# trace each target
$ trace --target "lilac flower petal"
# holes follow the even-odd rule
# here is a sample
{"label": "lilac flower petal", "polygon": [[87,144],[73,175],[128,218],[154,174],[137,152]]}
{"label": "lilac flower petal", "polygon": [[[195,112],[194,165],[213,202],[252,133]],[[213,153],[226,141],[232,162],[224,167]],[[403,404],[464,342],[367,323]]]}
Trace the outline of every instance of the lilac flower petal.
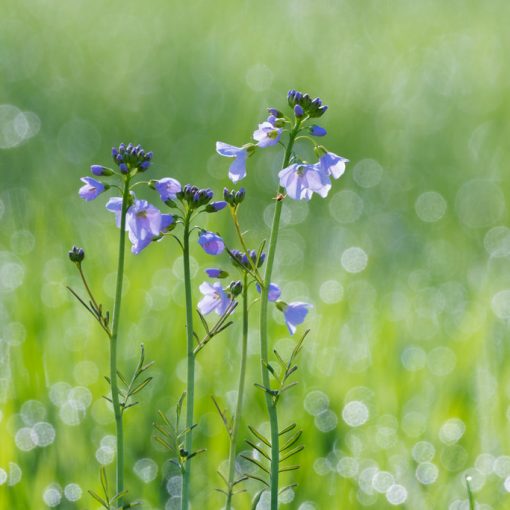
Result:
{"label": "lilac flower petal", "polygon": [[205,252],[211,255],[217,255],[223,252],[225,245],[223,239],[218,235],[212,232],[204,231],[199,234],[199,245],[203,248]]}
{"label": "lilac flower petal", "polygon": [[284,318],[288,329],[291,335],[295,333],[297,325],[301,324],[304,321],[309,309],[313,307],[310,304],[301,302],[294,302],[288,304],[284,312]]}
{"label": "lilac flower petal", "polygon": [[[277,301],[280,298],[281,294],[281,290],[278,285],[274,283],[270,283],[269,287],[268,296],[268,301],[273,302]],[[257,282],[256,287],[256,288],[259,293],[261,293],[261,288],[259,284]]]}
{"label": "lilac flower petal", "polygon": [[182,188],[180,183],[175,179],[168,177],[155,181],[154,185],[159,194],[162,201],[165,202],[168,200],[173,200],[177,199],[176,194],[181,191]]}
{"label": "lilac flower petal", "polygon": [[199,288],[200,291],[204,296],[197,306],[201,314],[206,315],[214,311],[219,315],[223,315],[232,301],[225,292],[219,282],[215,282],[212,286],[209,282],[203,282]]}
{"label": "lilac flower petal", "polygon": [[228,157],[237,157],[239,153],[240,152],[244,150],[241,148],[230,145],[223,142],[216,142],[216,149],[217,153],[223,156]]}
{"label": "lilac flower petal", "polygon": [[277,144],[281,136],[282,130],[273,126],[270,122],[266,122],[260,123],[257,130],[253,132],[253,137],[258,143],[257,145],[262,148],[268,147]]}
{"label": "lilac flower petal", "polygon": [[333,178],[338,179],[345,171],[345,165],[349,160],[330,152],[328,152],[320,157],[319,162],[323,170],[327,172],[328,174],[333,176]]}
{"label": "lilac flower petal", "polygon": [[79,189],[79,195],[83,200],[89,201],[93,200],[107,189],[104,184],[91,177],[84,177],[79,179],[86,184]]}
{"label": "lilac flower petal", "polygon": [[162,213],[161,218],[160,232],[164,232],[169,229],[170,226],[174,224],[175,220],[173,216],[169,214],[163,214]]}

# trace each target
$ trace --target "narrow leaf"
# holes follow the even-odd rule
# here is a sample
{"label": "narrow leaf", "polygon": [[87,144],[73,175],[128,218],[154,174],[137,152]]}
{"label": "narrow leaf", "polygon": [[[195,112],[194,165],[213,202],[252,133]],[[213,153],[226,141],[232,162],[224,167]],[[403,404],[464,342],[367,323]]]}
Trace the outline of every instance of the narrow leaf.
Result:
{"label": "narrow leaf", "polygon": [[283,462],[288,459],[292,456],[300,452],[304,449],[304,445],[300,445],[287,453],[286,455],[280,458],[280,462]]}
{"label": "narrow leaf", "polygon": [[94,491],[90,490],[88,490],[88,493],[97,501],[104,507],[108,510],[110,510],[110,507],[107,502],[96,493]]}
{"label": "narrow leaf", "polygon": [[262,463],[255,459],[251,457],[243,455],[241,455],[241,457],[248,461],[252,463],[264,471],[268,474],[270,474],[270,472]]}
{"label": "narrow leaf", "polygon": [[246,440],[246,443],[250,446],[256,450],[269,461],[271,461],[271,457],[267,454],[258,446],[256,444],[249,440]]}
{"label": "narrow leaf", "polygon": [[300,465],[291,465],[293,466],[284,467],[279,469],[279,471],[280,473],[285,472],[292,471],[300,469]]}
{"label": "narrow leaf", "polygon": [[293,423],[281,431],[279,433],[280,437],[281,436],[292,430],[297,426],[296,423]]}
{"label": "narrow leaf", "polygon": [[265,485],[265,486],[270,487],[269,483],[268,483],[263,479],[255,475],[249,474],[245,474],[245,475],[247,478],[255,480],[260,482]]}
{"label": "narrow leaf", "polygon": [[254,435],[261,441],[266,444],[269,448],[271,448],[271,444],[269,440],[267,439],[259,432],[253,427],[249,425],[248,427],[249,429],[252,433]]}
{"label": "narrow leaf", "polygon": [[290,448],[297,442],[302,435],[302,430],[299,430],[299,431],[292,435],[280,448],[280,453],[281,453]]}

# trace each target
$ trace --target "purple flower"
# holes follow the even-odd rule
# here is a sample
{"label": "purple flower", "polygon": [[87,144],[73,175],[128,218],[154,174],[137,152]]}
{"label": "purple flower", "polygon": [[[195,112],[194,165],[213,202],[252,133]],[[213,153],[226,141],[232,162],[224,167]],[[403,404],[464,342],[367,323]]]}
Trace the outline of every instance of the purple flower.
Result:
{"label": "purple flower", "polygon": [[[145,200],[141,200],[135,199],[133,204],[128,209],[126,213],[126,231],[132,244],[131,253],[137,254],[151,243],[155,239],[159,237],[164,232],[174,223],[174,217],[168,214],[163,214],[154,206]],[[120,228],[122,204],[122,198],[115,197],[110,199],[106,205],[107,209],[116,215],[116,225]]]}
{"label": "purple flower", "polygon": [[200,233],[199,238],[199,243],[206,253],[212,255],[217,255],[223,252],[225,245],[223,239],[218,235],[212,232],[206,231],[205,230]]}
{"label": "purple flower", "polygon": [[302,302],[294,302],[286,305],[283,311],[284,315],[285,322],[290,333],[292,336],[296,330],[296,326],[300,324],[304,321],[309,309],[312,308],[312,305]]}
{"label": "purple flower", "polygon": [[229,177],[234,183],[242,179],[246,176],[246,162],[248,154],[248,149],[245,147],[237,147],[221,142],[216,142],[216,149],[217,153],[223,156],[236,158],[229,168]]}
{"label": "purple flower", "polygon": [[259,125],[257,130],[253,134],[253,138],[258,142],[257,145],[262,148],[272,146],[278,143],[281,135],[282,129],[276,127],[271,123],[266,121],[260,124]]}
{"label": "purple flower", "polygon": [[333,178],[338,179],[345,171],[345,165],[349,160],[330,152],[326,152],[320,157],[319,162],[321,169],[329,175],[333,175]]}
{"label": "purple flower", "polygon": [[107,186],[93,178],[89,177],[82,177],[80,180],[86,184],[79,189],[79,195],[83,200],[89,201],[93,200],[107,189]]}
{"label": "purple flower", "polygon": [[[269,288],[268,295],[268,299],[270,302],[274,302],[278,300],[279,299],[281,295],[281,291],[278,285],[274,283],[270,283]],[[259,293],[261,293],[261,288],[259,284],[257,282],[256,287],[256,288]]]}
{"label": "purple flower", "polygon": [[177,199],[176,194],[181,191],[182,188],[180,183],[175,179],[167,177],[159,180],[153,181],[154,187],[158,192],[162,201],[165,202],[169,200],[173,200]]}
{"label": "purple flower", "polygon": [[293,164],[279,172],[280,185],[286,188],[287,194],[292,198],[296,200],[304,199],[309,200],[314,192],[324,197],[328,194],[331,184],[327,174],[318,165],[304,164]]}
{"label": "purple flower", "polygon": [[320,126],[316,125],[312,125],[309,129],[310,133],[312,136],[321,137],[325,136],[327,133],[326,129]]}
{"label": "purple flower", "polygon": [[302,118],[304,115],[304,111],[301,105],[297,104],[294,107],[294,113],[297,118]]}
{"label": "purple flower", "polygon": [[232,302],[232,301],[223,289],[220,283],[216,281],[212,286],[209,282],[204,282],[200,285],[199,290],[204,296],[197,305],[197,307],[201,314],[206,315],[215,310],[218,315],[222,316]]}

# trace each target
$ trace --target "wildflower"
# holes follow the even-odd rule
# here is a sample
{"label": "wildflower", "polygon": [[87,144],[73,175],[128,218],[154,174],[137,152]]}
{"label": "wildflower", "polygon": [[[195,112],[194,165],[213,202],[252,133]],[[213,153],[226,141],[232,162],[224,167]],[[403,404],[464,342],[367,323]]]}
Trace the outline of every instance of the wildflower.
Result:
{"label": "wildflower", "polygon": [[292,198],[296,200],[309,200],[314,192],[324,197],[327,195],[331,186],[328,176],[318,165],[300,163],[298,164],[293,164],[284,169],[279,172],[280,185],[286,188],[287,194]]}
{"label": "wildflower", "polygon": [[318,150],[322,152],[322,154],[319,159],[319,164],[322,170],[328,174],[326,175],[332,175],[334,179],[338,179],[345,171],[345,165],[349,160],[330,152],[325,151],[322,147]]}
{"label": "wildflower", "polygon": [[237,147],[221,142],[216,142],[216,152],[222,156],[236,158],[229,168],[229,177],[234,183],[242,179],[246,176],[246,162],[248,155],[248,147]]}
{"label": "wildflower", "polygon": [[223,289],[220,283],[218,282],[211,284],[207,282],[203,282],[199,288],[200,292],[205,296],[198,302],[197,307],[201,314],[206,315],[214,311],[220,316],[224,314],[232,301],[231,299]]}
{"label": "wildflower", "polygon": [[146,154],[141,145],[134,146],[131,142],[127,146],[123,143],[117,148],[112,148],[112,155],[114,162],[118,165],[121,172],[126,174],[134,170],[139,172],[143,172],[147,170],[151,164],[153,153],[148,151]]}
{"label": "wildflower", "polygon": [[265,253],[261,253],[259,258],[257,251],[251,250],[247,253],[242,252],[234,249],[229,252],[234,261],[242,268],[250,270],[256,265],[256,267],[261,267],[263,264],[266,256]]}
{"label": "wildflower", "polygon": [[150,182],[158,192],[162,201],[167,203],[168,199],[172,201],[176,199],[176,194],[181,191],[182,187],[180,183],[175,179],[169,177],[158,180],[152,181]]}
{"label": "wildflower", "polygon": [[225,245],[223,239],[218,235],[212,232],[207,231],[203,230],[199,235],[199,243],[206,253],[212,255],[217,255],[223,252]]}
{"label": "wildflower", "polygon": [[309,309],[312,308],[312,305],[302,302],[295,302],[287,304],[279,301],[279,307],[283,312],[286,325],[291,335],[295,334],[296,328],[299,324],[303,323],[307,314]]}
{"label": "wildflower", "polygon": [[268,147],[277,144],[281,136],[282,130],[274,125],[270,122],[267,121],[260,124],[259,125],[257,130],[253,134],[253,138],[258,142],[257,145],[262,148]]}
{"label": "wildflower", "polygon": [[85,253],[83,249],[76,246],[73,246],[71,250],[68,253],[70,260],[75,263],[79,264],[83,261],[85,257]]}
{"label": "wildflower", "polygon": [[235,207],[243,201],[246,193],[244,188],[242,186],[237,192],[234,190],[229,190],[225,186],[223,194],[225,200],[230,206]]}
{"label": "wildflower", "polygon": [[225,201],[216,201],[211,203],[206,206],[206,212],[212,213],[217,212],[223,209],[227,206],[227,202]]}
{"label": "wildflower", "polygon": [[107,189],[110,187],[91,177],[82,177],[80,180],[86,184],[79,189],[79,196],[85,200],[89,201],[93,200]]}
{"label": "wildflower", "polygon": [[[161,236],[174,222],[173,216],[168,214],[163,214],[154,206],[145,200],[134,199],[133,203],[128,209],[126,213],[126,229],[132,245],[131,252],[137,254],[150,244],[154,240]],[[105,207],[116,215],[116,224],[120,228],[122,203],[122,198],[118,197],[112,197]]]}
{"label": "wildflower", "polygon": [[[281,295],[281,291],[278,285],[274,283],[270,283],[268,293],[268,300],[271,302],[275,302],[279,299]],[[257,282],[256,287],[256,288],[259,293],[261,293],[261,288],[259,284]]]}

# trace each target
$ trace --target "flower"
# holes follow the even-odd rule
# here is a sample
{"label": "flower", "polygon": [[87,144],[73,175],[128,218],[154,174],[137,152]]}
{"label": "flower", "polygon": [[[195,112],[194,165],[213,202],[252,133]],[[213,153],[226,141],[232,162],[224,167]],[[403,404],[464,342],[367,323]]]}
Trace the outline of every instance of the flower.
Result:
{"label": "flower", "polygon": [[217,255],[223,252],[225,245],[223,239],[218,235],[212,232],[207,231],[203,230],[199,235],[199,243],[206,253],[212,255]]}
{"label": "flower", "polygon": [[216,149],[217,153],[223,156],[236,158],[229,168],[229,177],[234,183],[242,179],[246,176],[246,162],[248,154],[248,147],[237,147],[221,142],[216,142]]}
{"label": "flower", "polygon": [[295,302],[284,305],[283,311],[285,322],[290,333],[292,336],[296,330],[296,326],[300,324],[304,321],[309,309],[311,309],[312,305],[302,302]]}
{"label": "flower", "polygon": [[166,202],[169,200],[173,200],[177,199],[176,194],[181,191],[182,188],[180,183],[175,179],[168,177],[158,180],[152,181],[153,186],[158,192],[162,201]]}
{"label": "flower", "polygon": [[286,188],[287,194],[292,198],[296,200],[304,199],[309,200],[314,192],[324,197],[328,194],[331,184],[327,174],[317,165],[299,163],[301,164],[293,164],[284,169],[279,172],[280,185]]}
{"label": "flower", "polygon": [[278,143],[282,132],[282,129],[276,127],[270,122],[267,121],[260,124],[259,125],[257,130],[253,132],[253,138],[258,142],[257,145],[262,148],[272,146]]}
{"label": "flower", "polygon": [[199,288],[200,291],[204,296],[196,306],[201,314],[206,315],[214,311],[220,316],[224,314],[232,301],[224,290],[219,282],[211,284],[207,282],[203,282]]}
{"label": "flower", "polygon": [[205,207],[206,212],[212,213],[217,212],[223,209],[227,206],[227,202],[225,201],[216,201],[209,204]]}
{"label": "flower", "polygon": [[328,174],[326,175],[332,175],[334,179],[338,179],[345,171],[345,165],[349,160],[335,154],[331,152],[325,152],[319,159],[319,164],[322,170]]}
{"label": "flower", "polygon": [[121,143],[118,148],[112,147],[112,155],[114,162],[118,165],[121,172],[126,174],[133,170],[140,172],[144,172],[150,167],[153,154],[152,152],[147,152],[146,154],[141,145],[134,146],[131,142],[126,146],[125,144]]}
{"label": "flower", "polygon": [[96,198],[108,188],[108,186],[95,179],[91,177],[82,177],[80,180],[86,184],[79,189],[79,196],[85,200],[88,201],[94,200]]}
{"label": "flower", "polygon": [[[163,214],[154,206],[145,200],[134,199],[133,203],[128,209],[126,213],[126,230],[132,244],[131,253],[138,254],[154,240],[158,238],[164,232],[174,223],[173,215]],[[116,225],[120,228],[122,204],[122,198],[118,197],[112,197],[106,205],[106,209],[116,214]]]}
{"label": "flower", "polygon": [[[274,302],[278,300],[281,295],[281,291],[278,285],[274,283],[270,283],[268,293],[268,299],[270,302]],[[256,287],[256,288],[259,293],[261,293],[261,288],[259,284],[257,282]]]}

